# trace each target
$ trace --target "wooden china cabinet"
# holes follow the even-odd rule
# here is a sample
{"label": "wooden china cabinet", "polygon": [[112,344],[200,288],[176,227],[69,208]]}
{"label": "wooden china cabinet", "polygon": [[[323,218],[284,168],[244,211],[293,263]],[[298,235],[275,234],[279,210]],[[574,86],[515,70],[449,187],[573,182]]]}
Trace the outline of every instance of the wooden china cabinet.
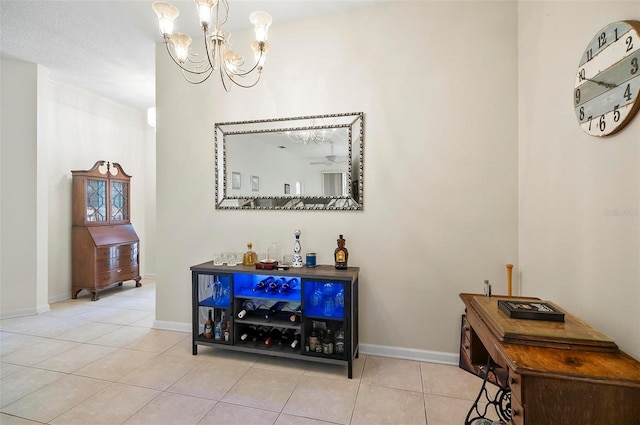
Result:
{"label": "wooden china cabinet", "polygon": [[98,291],[114,285],[122,285],[123,281],[134,280],[137,288],[141,286],[139,267],[139,239],[130,222],[130,175],[126,174],[119,164],[98,160],[90,170],[72,170],[72,298],[76,299],[79,292],[84,289],[92,293],[92,301],[99,300]]}

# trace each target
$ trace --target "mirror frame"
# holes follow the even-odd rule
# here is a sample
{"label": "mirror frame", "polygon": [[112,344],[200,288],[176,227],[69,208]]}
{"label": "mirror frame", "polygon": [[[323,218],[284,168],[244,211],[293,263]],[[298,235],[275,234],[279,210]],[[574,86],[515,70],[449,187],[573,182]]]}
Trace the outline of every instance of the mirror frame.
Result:
{"label": "mirror frame", "polygon": [[[215,123],[215,209],[292,210],[363,210],[363,175],[364,115],[362,111],[355,113],[345,113],[245,121]],[[227,144],[229,143],[228,136],[235,135],[295,131],[331,129],[345,127],[348,131],[348,159],[347,182],[348,192],[346,196],[302,196],[298,195],[282,196],[228,196]],[[339,122],[331,125],[316,125],[316,120],[322,122],[327,119]]]}

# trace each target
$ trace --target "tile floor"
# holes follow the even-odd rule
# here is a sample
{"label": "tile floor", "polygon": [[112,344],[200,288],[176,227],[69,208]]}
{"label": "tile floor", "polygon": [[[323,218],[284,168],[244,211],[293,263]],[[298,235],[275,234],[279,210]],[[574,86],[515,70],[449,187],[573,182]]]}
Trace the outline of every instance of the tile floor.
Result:
{"label": "tile floor", "polygon": [[131,283],[104,291],[97,302],[91,302],[89,295],[51,305],[51,311],[41,315],[0,320],[0,421],[1,425],[53,424],[58,425],[133,424],[207,425],[238,424],[261,425],[318,425],[333,424],[356,425],[461,425],[482,383],[480,379],[456,367],[361,354],[355,362],[353,380],[346,379],[346,366],[333,365],[234,352],[199,346],[199,355],[191,355],[191,334],[151,329],[155,314],[155,281],[143,281],[143,287],[137,288]]}

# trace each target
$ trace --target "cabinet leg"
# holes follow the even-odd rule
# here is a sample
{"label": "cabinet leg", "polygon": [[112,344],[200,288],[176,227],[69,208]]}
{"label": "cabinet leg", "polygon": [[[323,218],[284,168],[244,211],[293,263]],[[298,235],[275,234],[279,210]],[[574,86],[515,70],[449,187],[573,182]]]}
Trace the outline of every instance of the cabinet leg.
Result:
{"label": "cabinet leg", "polygon": [[92,296],[91,301],[96,301],[100,299],[99,295],[97,290],[95,291],[91,291]]}
{"label": "cabinet leg", "polygon": [[193,355],[197,355],[197,344],[194,343],[193,345],[192,352]]}
{"label": "cabinet leg", "polygon": [[353,362],[351,358],[351,356],[348,362],[348,379],[352,379],[353,377]]}
{"label": "cabinet leg", "polygon": [[138,288],[142,286],[141,281],[140,283],[141,279],[142,278],[138,278],[134,279],[136,283],[135,286],[136,287]]}
{"label": "cabinet leg", "polygon": [[72,299],[77,299],[78,294],[83,290],[81,289],[77,289],[73,288],[72,293]]}

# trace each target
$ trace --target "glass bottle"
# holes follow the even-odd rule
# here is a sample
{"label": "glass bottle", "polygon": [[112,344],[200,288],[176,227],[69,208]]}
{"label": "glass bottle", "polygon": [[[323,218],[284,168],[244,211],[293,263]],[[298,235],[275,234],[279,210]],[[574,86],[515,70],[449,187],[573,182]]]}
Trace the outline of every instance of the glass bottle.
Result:
{"label": "glass bottle", "polygon": [[334,349],[336,354],[344,354],[345,348],[345,336],[343,328],[341,327],[336,331],[335,336]]}
{"label": "glass bottle", "polygon": [[248,265],[249,266],[254,265],[258,262],[257,258],[257,254],[252,250],[252,242],[248,242],[247,245],[248,250],[244,253],[243,258],[242,264],[244,265]]}
{"label": "glass bottle", "polygon": [[303,261],[301,253],[302,250],[301,245],[300,238],[301,232],[300,230],[296,230],[294,234],[295,234],[295,238],[293,254],[292,263],[292,267],[303,267]]}
{"label": "glass bottle", "polygon": [[212,314],[212,310],[208,310],[208,319],[205,323],[204,328],[204,337],[208,339],[212,338],[213,336],[213,325]]}
{"label": "glass bottle", "polygon": [[214,339],[217,340],[221,340],[222,338],[222,328],[221,324],[222,320],[216,320],[214,328]]}
{"label": "glass bottle", "polygon": [[309,337],[309,347],[310,351],[315,352],[316,350],[316,346],[318,342],[318,334],[316,328],[316,324],[314,320],[312,327],[312,331]]}
{"label": "glass bottle", "polygon": [[275,278],[271,276],[268,277],[256,283],[253,289],[254,292],[262,290],[265,290],[268,286],[269,284],[275,281]]}
{"label": "glass bottle", "polygon": [[334,250],[335,269],[346,269],[348,261],[348,251],[345,245],[346,242],[342,235],[339,235],[337,242],[338,247]]}

